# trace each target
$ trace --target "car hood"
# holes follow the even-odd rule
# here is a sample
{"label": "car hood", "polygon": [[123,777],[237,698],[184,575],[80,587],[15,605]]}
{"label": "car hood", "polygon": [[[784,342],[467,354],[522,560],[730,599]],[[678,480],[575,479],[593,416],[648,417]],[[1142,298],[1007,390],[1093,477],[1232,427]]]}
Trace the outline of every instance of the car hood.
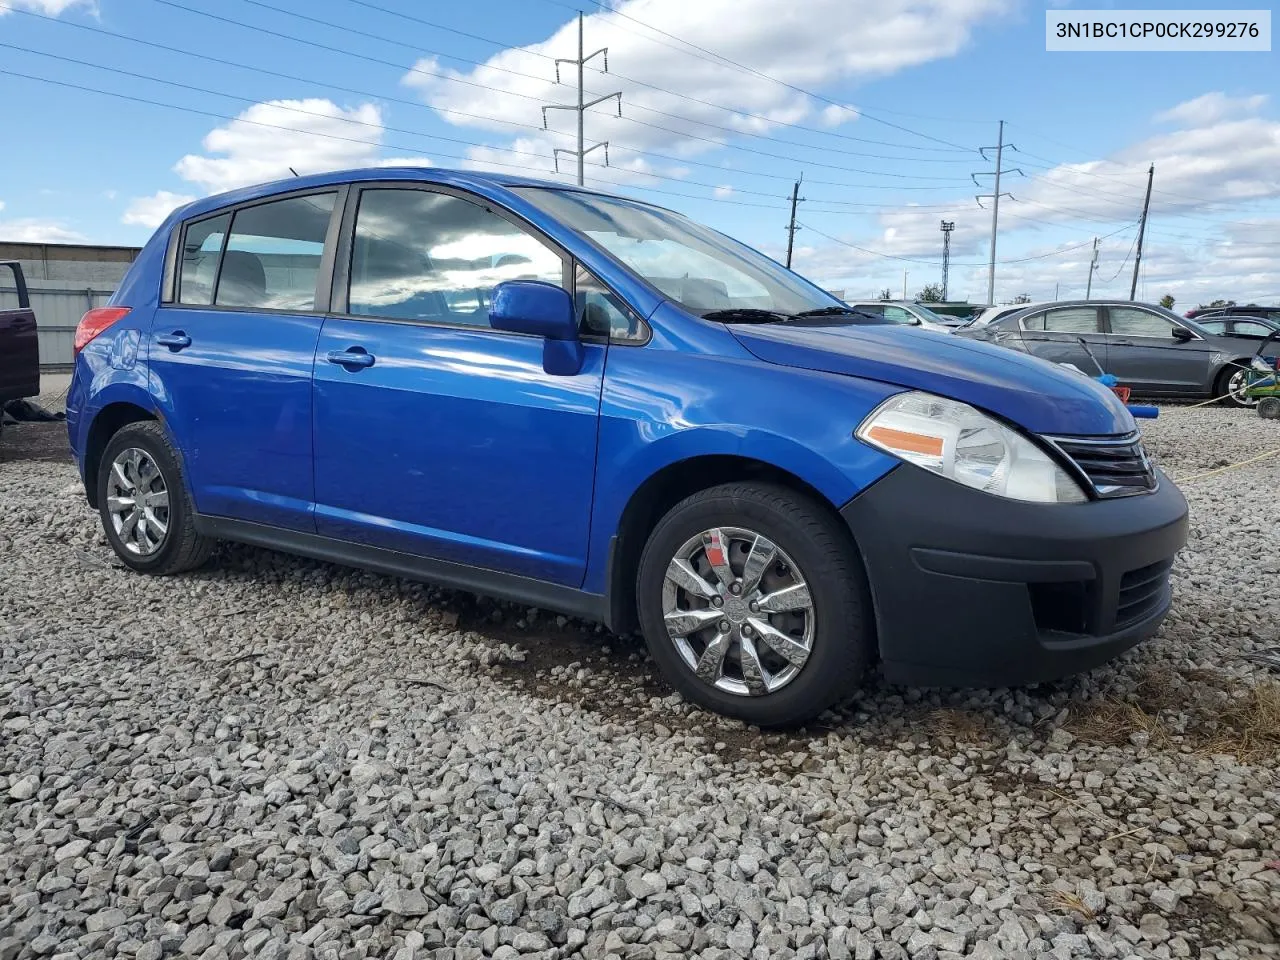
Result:
{"label": "car hood", "polygon": [[1033,433],[1078,436],[1127,434],[1136,429],[1132,416],[1115,395],[1092,379],[1039,359],[977,341],[905,327],[882,326],[769,324],[753,326],[729,324],[729,329],[746,349],[762,361],[816,371],[853,376],[930,392],[982,408]]}

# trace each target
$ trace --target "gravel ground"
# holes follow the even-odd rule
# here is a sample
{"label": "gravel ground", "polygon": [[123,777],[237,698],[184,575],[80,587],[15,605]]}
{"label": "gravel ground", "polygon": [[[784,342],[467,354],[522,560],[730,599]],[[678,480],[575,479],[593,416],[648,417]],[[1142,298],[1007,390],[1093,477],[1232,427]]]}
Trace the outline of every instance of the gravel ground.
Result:
{"label": "gravel ground", "polygon": [[[793,735],[766,734],[692,709],[657,685],[636,642],[548,614],[248,548],[225,547],[205,571],[162,581],[129,574],[114,565],[69,464],[26,459],[0,463],[0,868],[0,960],[30,957],[501,958],[905,958],[1280,957],[1279,696],[1275,674],[1239,655],[1280,643],[1279,458],[1191,482],[1192,539],[1176,570],[1176,607],[1157,639],[1087,677],[1028,689],[944,693],[871,683],[847,709]],[[1186,478],[1280,445],[1278,425],[1235,410],[1170,408],[1145,428],[1151,448],[1173,476]]]}

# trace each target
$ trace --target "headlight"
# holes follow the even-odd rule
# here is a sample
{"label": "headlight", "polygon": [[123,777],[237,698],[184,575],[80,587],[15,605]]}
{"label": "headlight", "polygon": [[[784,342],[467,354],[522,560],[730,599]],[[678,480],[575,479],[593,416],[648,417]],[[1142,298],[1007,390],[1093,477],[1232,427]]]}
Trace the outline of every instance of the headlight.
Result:
{"label": "headlight", "polygon": [[1015,500],[1048,503],[1079,503],[1087,499],[1079,484],[1035,444],[1018,433],[967,404],[922,392],[909,392],[890,398],[869,415],[856,431],[857,438],[934,473],[982,491]]}

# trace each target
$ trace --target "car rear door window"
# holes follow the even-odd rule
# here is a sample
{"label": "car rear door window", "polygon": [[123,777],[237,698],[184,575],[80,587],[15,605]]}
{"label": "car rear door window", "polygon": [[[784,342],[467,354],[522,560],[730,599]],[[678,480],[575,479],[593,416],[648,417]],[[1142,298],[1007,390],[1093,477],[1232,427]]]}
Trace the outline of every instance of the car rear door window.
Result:
{"label": "car rear door window", "polygon": [[214,302],[216,306],[307,312],[315,309],[316,290],[329,222],[337,196],[336,192],[292,197],[236,210],[219,273]]}
{"label": "car rear door window", "polygon": [[1081,334],[1098,332],[1099,324],[1099,310],[1095,307],[1062,307],[1045,310],[1043,327],[1034,329],[1042,329],[1047,332]]}
{"label": "car rear door window", "polygon": [[1267,325],[1257,321],[1246,321],[1235,321],[1232,325],[1231,333],[1235,335],[1253,337],[1265,337],[1274,332],[1274,328],[1268,327]]}
{"label": "car rear door window", "polygon": [[177,302],[190,305],[206,306],[212,303],[219,261],[221,256],[227,229],[231,218],[229,214],[223,214],[188,224],[184,235]]}
{"label": "car rear door window", "polygon": [[899,324],[911,324],[916,322],[916,317],[909,311],[902,307],[890,305],[883,306],[883,314],[886,319]]}
{"label": "car rear door window", "polygon": [[1175,324],[1167,318],[1153,312],[1132,307],[1109,307],[1109,314],[1111,334],[1166,339],[1171,337]]}
{"label": "car rear door window", "polygon": [[421,190],[388,188],[364,190],[360,195],[352,252],[348,310],[351,315],[486,327],[494,288],[503,281],[522,279],[538,280],[564,287],[564,262],[559,254],[541,240],[482,205],[453,195]]}

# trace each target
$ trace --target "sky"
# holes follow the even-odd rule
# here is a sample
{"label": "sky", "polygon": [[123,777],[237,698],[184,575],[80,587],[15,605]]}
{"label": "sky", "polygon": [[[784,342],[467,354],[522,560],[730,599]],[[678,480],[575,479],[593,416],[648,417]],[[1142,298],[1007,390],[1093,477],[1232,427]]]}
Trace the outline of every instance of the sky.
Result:
{"label": "sky", "polygon": [[1045,9],[1207,9],[1209,0],[1121,0],[776,0],[474,0],[465,4],[406,0],[0,0],[0,240],[141,245],[170,210],[189,199],[297,173],[382,164],[427,164],[573,180],[575,160],[553,151],[575,147],[575,114],[542,106],[576,103],[576,67],[554,61],[578,55],[578,10],[582,10],[586,53],[607,47],[584,71],[587,100],[621,92],[587,112],[586,143],[609,143],[587,155],[586,183],[678,210],[782,259],[793,183],[802,176],[793,265],[799,272],[850,299],[916,293],[942,278],[942,220],[952,221],[949,298],[986,302],[991,229],[992,176],[1002,120],[1004,144],[994,301],[1082,297],[1091,275],[1093,296],[1128,296],[1148,168],[1156,167],[1136,296],[1146,301],[1172,295],[1179,310],[1215,299],[1280,301],[1280,118],[1275,53],[1045,52]]}

